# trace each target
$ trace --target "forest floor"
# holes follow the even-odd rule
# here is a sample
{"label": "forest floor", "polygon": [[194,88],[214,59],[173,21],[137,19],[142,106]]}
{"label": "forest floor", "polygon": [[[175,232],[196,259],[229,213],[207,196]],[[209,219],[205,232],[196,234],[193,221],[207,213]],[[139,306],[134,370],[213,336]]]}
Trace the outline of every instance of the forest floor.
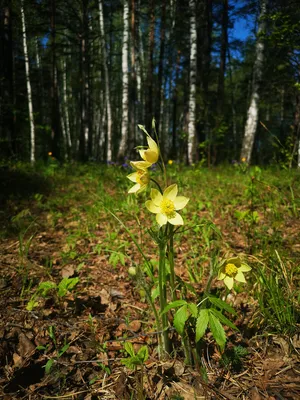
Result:
{"label": "forest floor", "polygon": [[[71,165],[60,168],[54,163],[34,171],[24,166],[0,168],[0,398],[7,399],[185,399],[252,399],[300,399],[300,320],[299,316],[300,240],[300,174],[294,171],[244,169],[238,166],[209,170],[202,168],[185,168],[174,164],[169,167],[169,181],[178,183],[180,194],[190,197],[190,203],[182,213],[187,229],[175,238],[176,274],[186,285],[185,296],[198,302],[203,294],[212,258],[236,255],[243,257],[252,268],[245,285],[238,285],[227,298],[238,314],[232,319],[239,331],[226,328],[227,346],[222,352],[209,331],[198,346],[194,345],[191,327],[191,342],[194,347],[194,365],[185,365],[180,337],[172,327],[169,334],[173,344],[173,353],[166,359],[159,359],[157,349],[157,331],[152,313],[142,290],[128,273],[128,268],[143,263],[142,258],[127,232],[109,212],[113,212],[137,238],[153,265],[157,265],[157,247],[146,230],[155,224],[155,219],[144,206],[146,195],[138,196],[126,195],[131,183],[125,178],[129,171],[121,167],[81,166]],[[150,355],[142,369],[130,370],[121,361],[128,356],[124,350],[125,342],[131,342],[136,351],[145,344]],[[211,289],[225,299],[226,293],[223,282],[215,280]]]}

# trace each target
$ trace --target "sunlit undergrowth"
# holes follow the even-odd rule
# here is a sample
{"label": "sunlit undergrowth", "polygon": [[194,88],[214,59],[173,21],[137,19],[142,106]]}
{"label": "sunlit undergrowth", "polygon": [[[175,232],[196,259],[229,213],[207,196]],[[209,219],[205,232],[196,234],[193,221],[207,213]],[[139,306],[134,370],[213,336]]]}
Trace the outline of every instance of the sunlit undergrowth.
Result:
{"label": "sunlit undergrowth", "polygon": [[[247,284],[234,283],[234,292],[229,295],[223,283],[214,278],[211,287],[211,295],[216,294],[236,309],[236,315],[230,315],[229,308],[224,314],[238,327],[240,336],[284,335],[292,338],[299,330],[300,316],[299,278],[300,274],[299,218],[300,208],[300,175],[298,171],[286,171],[254,167],[243,169],[229,165],[208,169],[197,166],[186,167],[175,162],[167,164],[168,172],[168,185],[176,182],[181,192],[190,199],[187,207],[179,211],[185,222],[176,238],[175,268],[178,279],[177,290],[182,292],[181,301],[196,302],[204,292],[210,276],[211,267],[217,264],[229,254],[243,258],[252,269],[247,275]],[[128,233],[112,214],[121,220],[135,236],[150,261],[150,273],[157,274],[158,260],[155,244],[148,232],[152,223],[147,210],[144,205],[149,196],[142,192],[138,197],[126,194],[132,185],[125,177],[133,171],[128,165],[84,165],[76,164],[59,166],[41,165],[34,170],[26,165],[21,164],[5,171],[9,175],[13,170],[14,179],[22,178],[22,192],[18,193],[7,185],[3,199],[1,238],[17,237],[19,261],[14,266],[14,275],[20,277],[20,295],[24,302],[24,308],[31,312],[40,309],[51,299],[52,304],[63,310],[66,306],[65,298],[72,292],[79,297],[83,287],[91,285],[92,277],[83,277],[83,272],[98,258],[117,274],[119,270],[123,271],[120,278],[129,282],[135,281],[128,272],[132,268],[142,265],[145,272],[148,268]],[[222,364],[227,368],[236,367],[240,370],[247,351],[229,333],[231,329],[226,330],[227,342],[235,347],[225,347]],[[62,236],[63,242],[60,247],[50,251],[42,259],[36,252],[36,246],[46,231],[51,237]],[[135,289],[137,298],[142,302],[146,302],[146,294],[139,282]],[[150,309],[144,319],[150,324],[142,330],[155,330],[155,321],[149,317]],[[58,263],[64,271],[71,267],[71,272],[61,276],[57,274],[56,267]],[[159,177],[160,171],[152,170],[151,174],[154,179]],[[183,358],[184,354],[179,347],[175,356]],[[187,327],[193,337],[193,323]]]}

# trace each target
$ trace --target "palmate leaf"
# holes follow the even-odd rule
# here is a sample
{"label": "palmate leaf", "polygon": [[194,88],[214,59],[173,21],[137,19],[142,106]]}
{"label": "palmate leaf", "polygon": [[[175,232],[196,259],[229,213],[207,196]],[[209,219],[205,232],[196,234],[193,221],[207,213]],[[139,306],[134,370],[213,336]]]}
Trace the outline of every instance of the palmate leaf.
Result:
{"label": "palmate leaf", "polygon": [[199,315],[197,319],[196,326],[196,342],[198,342],[203,336],[204,335],[208,325],[209,319],[209,310],[207,309],[201,309]]}
{"label": "palmate leaf", "polygon": [[188,306],[189,309],[191,314],[194,318],[196,318],[198,314],[198,310],[197,305],[193,303],[189,303]]}
{"label": "palmate leaf", "polygon": [[208,296],[209,301],[216,306],[223,310],[223,309],[229,313],[235,315],[237,315],[236,311],[232,307],[222,300],[216,297],[212,296]]}
{"label": "palmate leaf", "polygon": [[163,314],[164,314],[170,310],[170,309],[179,307],[180,306],[186,305],[188,303],[184,300],[176,300],[176,301],[169,303],[164,309],[162,313]]}
{"label": "palmate leaf", "polygon": [[209,325],[214,338],[222,350],[224,349],[226,341],[226,337],[224,329],[219,320],[211,311],[210,309],[209,312]]}
{"label": "palmate leaf", "polygon": [[186,304],[177,310],[174,316],[174,321],[173,321],[176,331],[181,335],[183,335],[184,329],[185,324],[188,318],[189,318],[189,314],[187,305]]}
{"label": "palmate leaf", "polygon": [[238,328],[227,318],[219,311],[215,309],[211,308],[210,311],[212,313],[219,319],[221,323],[229,327],[234,330],[238,330]]}

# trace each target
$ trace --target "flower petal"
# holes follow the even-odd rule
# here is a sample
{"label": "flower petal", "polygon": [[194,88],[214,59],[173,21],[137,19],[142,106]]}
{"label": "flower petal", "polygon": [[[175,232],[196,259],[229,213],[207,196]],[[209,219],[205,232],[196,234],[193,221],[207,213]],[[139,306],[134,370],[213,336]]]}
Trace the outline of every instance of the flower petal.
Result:
{"label": "flower petal", "polygon": [[161,203],[163,199],[163,197],[160,192],[156,189],[153,189],[152,187],[150,195],[153,202],[156,206],[160,206]]}
{"label": "flower petal", "polygon": [[159,207],[152,202],[154,201],[148,200],[147,200],[145,204],[148,210],[153,213],[156,214],[161,212],[161,211],[160,207]]}
{"label": "flower petal", "polygon": [[157,144],[148,134],[147,137],[147,142],[150,150],[157,153],[157,154],[159,153],[159,149]]}
{"label": "flower petal", "polygon": [[144,191],[147,187],[147,184],[142,184],[144,185],[140,185],[140,189],[135,193],[139,194]]}
{"label": "flower petal", "polygon": [[232,263],[233,264],[238,268],[241,266],[241,259],[238,257],[233,257],[226,260],[227,261],[226,264]]}
{"label": "flower petal", "polygon": [[223,280],[226,276],[227,275],[223,272],[219,272],[217,280],[218,279],[219,280]]}
{"label": "flower petal", "polygon": [[234,280],[232,277],[226,276],[224,279],[224,283],[227,287],[230,291],[231,290],[233,286]]}
{"label": "flower petal", "polygon": [[133,187],[129,189],[128,193],[137,193],[138,191],[141,187],[141,185],[137,183],[137,184],[133,186]]}
{"label": "flower petal", "polygon": [[180,210],[184,208],[188,202],[189,200],[190,199],[183,196],[179,196],[175,198],[174,202],[175,210]]}
{"label": "flower petal", "polygon": [[143,149],[138,151],[140,152],[139,153],[142,159],[146,161],[145,154],[145,150]]}
{"label": "flower petal", "polygon": [[248,272],[248,271],[252,270],[252,268],[246,264],[241,264],[241,267],[238,269],[243,272]]}
{"label": "flower petal", "polygon": [[160,213],[156,215],[156,220],[159,225],[162,226],[166,224],[168,220],[166,216],[163,214]]}
{"label": "flower petal", "polygon": [[180,214],[176,213],[175,212],[175,217],[171,218],[168,218],[168,222],[173,225],[183,225],[184,223],[182,218]]}
{"label": "flower petal", "polygon": [[134,182],[137,182],[136,177],[137,179],[137,172],[135,172],[130,174],[126,177],[131,181]]}
{"label": "flower petal", "polygon": [[144,156],[146,161],[152,163],[152,164],[157,162],[158,160],[158,153],[149,149],[144,151]]}
{"label": "flower petal", "polygon": [[138,170],[146,170],[148,168],[153,164],[146,161],[131,161],[130,164],[132,167]]}
{"label": "flower petal", "polygon": [[246,282],[243,272],[239,270],[235,276],[235,280],[239,282],[246,283]]}
{"label": "flower petal", "polygon": [[167,188],[164,190],[163,197],[173,201],[173,203],[176,197],[178,192],[178,188],[176,184],[172,184],[174,185],[171,185]]}

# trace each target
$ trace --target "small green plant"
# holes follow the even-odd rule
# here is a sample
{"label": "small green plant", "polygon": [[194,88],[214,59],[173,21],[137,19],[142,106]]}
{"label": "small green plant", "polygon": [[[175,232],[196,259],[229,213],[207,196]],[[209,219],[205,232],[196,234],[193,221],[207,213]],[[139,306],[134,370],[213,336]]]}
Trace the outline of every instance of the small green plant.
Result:
{"label": "small green plant", "polygon": [[[147,346],[143,346],[139,349],[137,353],[134,350],[132,343],[128,342],[125,342],[124,349],[127,353],[130,356],[122,359],[121,362],[124,365],[135,372],[135,379],[137,395],[137,400],[144,400],[143,388],[144,384],[144,364],[148,359],[149,355]],[[138,374],[138,366],[140,370]]]}
{"label": "small green plant", "polygon": [[[65,343],[63,347],[60,348],[58,347],[55,332],[55,328],[51,325],[48,329],[48,334],[51,339],[55,349],[55,354],[50,357],[44,367],[45,369],[45,373],[48,374],[52,371],[55,364],[64,353],[69,349],[70,345],[70,343]],[[49,345],[47,346],[39,346],[38,345],[37,350],[44,350],[47,355],[50,346]]]}
{"label": "small green plant", "polygon": [[257,267],[257,284],[255,288],[255,295],[258,300],[260,308],[260,314],[259,319],[264,321],[272,330],[273,333],[279,333],[291,335],[296,332],[300,319],[300,311],[299,302],[297,298],[298,292],[293,283],[293,279],[277,253],[277,258],[279,262],[279,270],[278,267],[278,262],[273,263],[273,268],[268,268],[264,265]]}
{"label": "small green plant", "polygon": [[248,350],[244,347],[239,345],[238,346],[234,346],[231,348],[226,349],[224,353],[222,354],[221,363],[226,369],[231,369],[236,372],[240,372],[242,369],[243,365],[243,361],[248,354]]}
{"label": "small green plant", "polygon": [[[30,288],[29,273],[30,262],[28,257],[31,245],[36,233],[35,226],[36,228],[36,222],[32,217],[29,209],[24,209],[12,218],[12,224],[16,227],[18,231],[19,245],[19,265],[17,269],[19,274],[22,275],[22,283],[21,298],[24,294],[24,292]],[[33,233],[31,232],[33,229]]]}
{"label": "small green plant", "polygon": [[32,311],[34,308],[38,307],[40,298],[48,298],[50,291],[55,298],[59,300],[67,295],[67,293],[74,289],[79,281],[78,276],[73,278],[64,278],[60,281],[58,285],[54,282],[50,281],[41,282],[29,301],[26,308],[28,311]]}

